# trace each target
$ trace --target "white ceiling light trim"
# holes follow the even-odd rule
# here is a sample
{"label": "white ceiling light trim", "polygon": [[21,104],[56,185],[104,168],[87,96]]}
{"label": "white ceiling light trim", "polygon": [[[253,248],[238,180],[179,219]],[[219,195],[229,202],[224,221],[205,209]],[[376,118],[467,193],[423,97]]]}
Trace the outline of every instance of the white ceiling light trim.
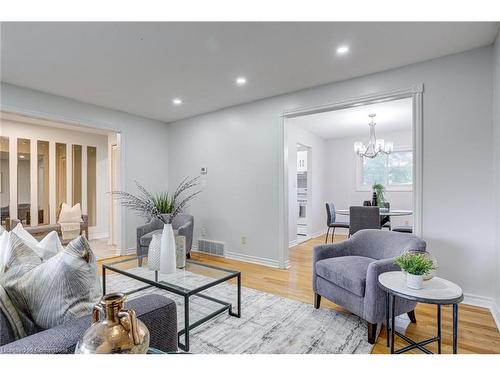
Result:
{"label": "white ceiling light trim", "polygon": [[359,141],[354,142],[354,150],[359,156],[363,157],[374,158],[381,153],[385,154],[389,154],[393,151],[394,145],[391,141],[386,142],[382,139],[377,139],[375,132],[375,125],[374,118],[377,114],[370,114],[369,116],[371,120],[369,124],[370,132],[368,144],[364,146],[363,142]]}

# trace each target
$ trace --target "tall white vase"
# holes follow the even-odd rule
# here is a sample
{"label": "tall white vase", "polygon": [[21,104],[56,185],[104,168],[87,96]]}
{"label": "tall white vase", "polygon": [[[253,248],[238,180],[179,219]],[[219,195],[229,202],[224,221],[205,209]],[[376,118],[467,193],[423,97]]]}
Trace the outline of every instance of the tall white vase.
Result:
{"label": "tall white vase", "polygon": [[160,273],[174,273],[176,270],[176,253],[175,238],[172,226],[171,224],[164,224],[164,225],[161,237],[160,250]]}

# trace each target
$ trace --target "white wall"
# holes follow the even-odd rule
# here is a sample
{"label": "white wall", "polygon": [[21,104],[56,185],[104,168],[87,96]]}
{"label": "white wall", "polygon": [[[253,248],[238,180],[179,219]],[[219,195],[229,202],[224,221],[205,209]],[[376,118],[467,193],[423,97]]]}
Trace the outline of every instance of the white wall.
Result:
{"label": "white wall", "polygon": [[[347,209],[352,205],[362,205],[364,200],[371,200],[372,195],[372,191],[360,191],[357,189],[356,172],[356,163],[358,158],[353,149],[353,145],[355,141],[364,140],[362,136],[338,138],[328,140],[327,149],[328,166],[325,172],[327,176],[327,191],[326,200],[334,203],[338,209]],[[412,191],[387,191],[385,194],[386,201],[390,202],[392,208],[397,209],[404,209],[411,210],[413,206],[412,195]],[[377,131],[377,137],[383,139],[393,141],[396,149],[399,147],[412,147],[411,133],[411,129],[407,131],[389,132],[388,133]],[[405,216],[403,217],[391,217],[391,224],[395,226],[404,225],[407,220],[412,226],[412,216]],[[337,221],[347,221],[347,216],[338,216]],[[348,231],[339,230],[338,233],[347,233]]]}
{"label": "white wall", "polygon": [[[168,182],[168,173],[167,126],[161,122],[122,112],[69,99],[4,83],[1,83],[1,95],[0,100],[1,110],[25,114],[57,121],[72,123],[79,123],[85,126],[120,132],[124,166],[122,170],[123,191],[136,192],[134,180],[138,180],[153,191],[166,189]],[[143,224],[145,220],[128,211],[124,217],[125,248],[129,250],[135,249],[136,235],[136,226]]]}
{"label": "white wall", "polygon": [[493,145],[495,152],[494,158],[495,172],[495,183],[494,183],[496,203],[496,225],[495,229],[496,241],[496,271],[495,294],[495,303],[492,310],[500,331],[500,33],[498,34],[494,48],[494,67],[493,71],[494,77],[493,83],[494,93],[493,101],[494,119],[494,145]]}
{"label": "white wall", "polygon": [[[37,141],[48,141],[52,143],[61,143],[66,144],[67,151],[71,152],[73,144],[83,145],[83,155],[86,155],[86,146],[95,146],[97,150],[97,164],[96,169],[97,173],[96,188],[96,225],[89,228],[89,238],[100,238],[107,237],[109,232],[109,225],[108,221],[109,213],[109,190],[108,153],[107,136],[52,127],[45,126],[2,119],[2,136],[9,137],[9,142],[17,142],[17,138],[30,139],[30,144],[36,145]],[[30,185],[24,184],[17,184],[18,194],[18,203],[30,203],[31,196],[30,192],[30,188],[33,183],[30,179],[30,160],[22,161],[18,160],[18,165],[21,164],[18,168],[18,181],[30,181]],[[67,180],[72,181],[71,168],[67,169]],[[86,179],[86,168],[82,168],[82,181]],[[71,198],[72,190],[71,186],[67,186],[67,191]],[[87,213],[86,206],[82,201],[82,207],[83,213]],[[82,191],[82,199],[87,194]],[[54,160],[52,156],[49,156],[49,161]],[[82,159],[82,167],[86,163]],[[49,208],[54,210],[55,204]],[[56,185],[51,184],[54,190]],[[50,166],[49,169],[54,167]]]}
{"label": "white wall", "polygon": [[[407,88],[419,83],[425,85],[423,113],[423,234],[430,250],[439,259],[440,275],[460,284],[469,297],[480,296],[486,298],[477,300],[492,303],[495,266],[494,263],[494,229],[492,145],[492,47],[485,47],[450,56],[362,77],[300,91],[225,109],[173,123],[169,126],[170,183],[178,182],[183,175],[197,175],[201,166],[208,166],[207,187],[202,195],[192,206],[198,236],[200,226],[207,226],[208,237],[228,242],[231,251],[251,259],[255,257],[278,261],[279,160],[282,156],[279,137],[280,116],[284,110],[336,102],[349,98]],[[470,207],[479,214],[480,220],[468,221]],[[247,245],[241,245],[239,239],[243,233],[247,238]]]}
{"label": "white wall", "polygon": [[320,137],[304,129],[293,124],[293,120],[287,120],[288,159],[289,217],[288,244],[296,243],[297,239],[297,219],[298,215],[297,198],[297,143],[310,147],[308,158],[308,202],[306,214],[311,225],[308,229],[308,235],[317,235],[321,234],[325,231],[326,217],[325,204],[326,188],[327,190],[325,171],[327,167],[326,148],[326,141]]}

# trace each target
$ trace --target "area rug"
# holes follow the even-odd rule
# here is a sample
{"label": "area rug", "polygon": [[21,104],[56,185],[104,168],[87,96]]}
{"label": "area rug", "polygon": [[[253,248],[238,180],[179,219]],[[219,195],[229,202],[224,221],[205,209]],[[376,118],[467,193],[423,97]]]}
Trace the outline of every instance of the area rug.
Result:
{"label": "area rug", "polygon": [[[241,287],[241,318],[232,317],[226,312],[192,330],[190,337],[190,352],[208,354],[282,353],[295,354],[307,353],[328,354],[369,354],[373,346],[367,342],[367,323],[355,316],[323,308],[316,310],[312,305],[248,288]],[[139,288],[145,284],[122,275],[109,273],[106,279],[107,292],[125,292]],[[198,296],[190,298],[190,321],[192,322],[221,306]],[[156,288],[150,288],[132,294],[127,297],[132,299],[142,295],[154,293],[164,295],[174,300],[177,305],[177,314],[179,329],[183,328],[184,307],[182,297]],[[236,285],[227,282],[203,292],[207,295],[236,304]],[[199,285],[200,280],[208,277],[185,271],[174,274],[160,277],[160,280],[187,285]],[[139,275],[145,270],[137,269],[133,271]]]}

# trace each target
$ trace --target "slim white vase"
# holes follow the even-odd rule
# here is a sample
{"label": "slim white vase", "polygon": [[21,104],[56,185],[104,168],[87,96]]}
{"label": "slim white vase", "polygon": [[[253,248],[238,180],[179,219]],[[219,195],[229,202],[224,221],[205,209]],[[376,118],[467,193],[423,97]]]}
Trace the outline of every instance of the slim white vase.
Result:
{"label": "slim white vase", "polygon": [[174,273],[176,270],[176,253],[175,238],[172,226],[171,224],[164,224],[164,225],[161,237],[160,252],[160,273]]}

